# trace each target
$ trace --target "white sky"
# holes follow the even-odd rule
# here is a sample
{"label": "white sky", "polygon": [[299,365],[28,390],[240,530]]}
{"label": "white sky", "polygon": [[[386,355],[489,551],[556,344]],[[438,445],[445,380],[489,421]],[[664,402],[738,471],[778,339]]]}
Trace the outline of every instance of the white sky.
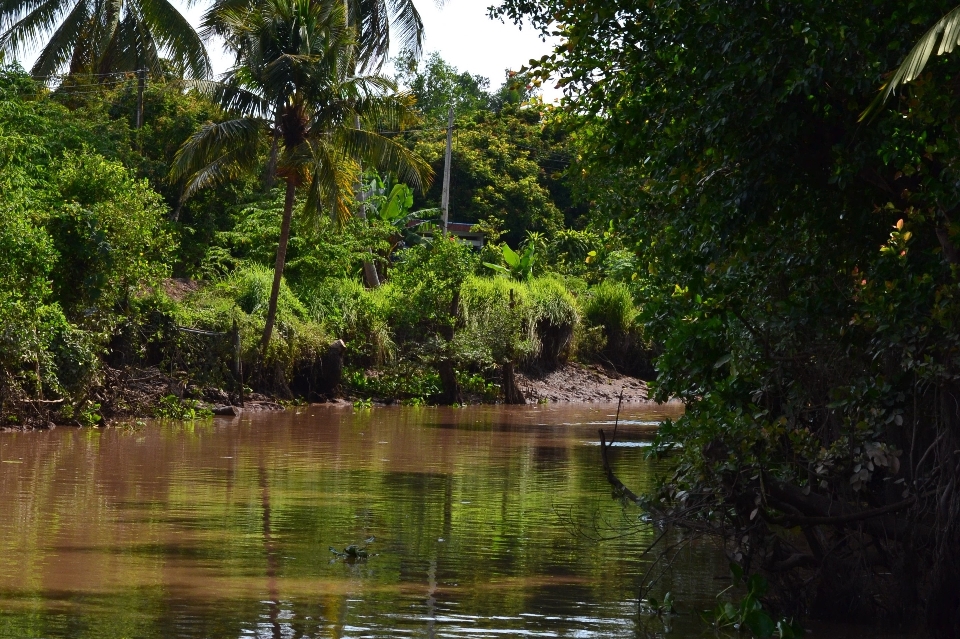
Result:
{"label": "white sky", "polygon": [[[442,58],[460,70],[488,77],[494,90],[502,84],[507,69],[518,69],[532,58],[539,58],[552,50],[553,40],[543,42],[535,31],[528,26],[522,30],[510,23],[505,24],[487,17],[487,8],[498,0],[446,0],[444,6],[437,7],[434,0],[416,0],[417,7],[421,14],[425,28],[424,55],[437,51]],[[196,26],[207,5],[201,0],[187,10],[182,0],[175,0],[190,21]],[[223,71],[229,63],[215,45],[211,51],[215,73]],[[560,91],[544,85],[543,98],[550,101],[560,96]],[[39,51],[35,51],[23,56],[24,67],[29,69]]]}
{"label": "white sky", "polygon": [[[492,88],[497,89],[502,83],[507,69],[517,70],[532,58],[538,58],[552,51],[553,45],[552,41],[543,42],[535,31],[528,26],[521,30],[512,24],[489,19],[487,15],[487,6],[495,4],[495,0],[448,0],[442,8],[437,8],[432,0],[419,0],[417,7],[424,21],[425,30],[424,53],[437,51],[446,61],[460,70],[489,77]],[[554,93],[559,97],[559,91],[545,91],[545,98],[552,98]]]}

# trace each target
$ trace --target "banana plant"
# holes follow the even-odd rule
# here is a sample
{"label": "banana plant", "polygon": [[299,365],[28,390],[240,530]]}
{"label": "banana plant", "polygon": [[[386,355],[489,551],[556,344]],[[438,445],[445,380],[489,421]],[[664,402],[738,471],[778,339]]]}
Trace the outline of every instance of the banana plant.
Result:
{"label": "banana plant", "polygon": [[503,244],[502,249],[502,256],[506,266],[483,262],[485,266],[503,275],[519,280],[529,280],[532,276],[533,267],[535,255],[535,246],[534,242],[528,242],[520,255],[510,248],[507,244]]}
{"label": "banana plant", "polygon": [[366,183],[364,204],[367,218],[379,221],[393,227],[393,235],[390,239],[390,247],[387,257],[402,245],[409,246],[431,242],[431,237],[423,232],[431,230],[435,231],[434,226],[430,221],[440,215],[440,209],[432,208],[412,210],[414,202],[413,190],[404,183],[391,183],[391,179],[383,180],[374,174]]}

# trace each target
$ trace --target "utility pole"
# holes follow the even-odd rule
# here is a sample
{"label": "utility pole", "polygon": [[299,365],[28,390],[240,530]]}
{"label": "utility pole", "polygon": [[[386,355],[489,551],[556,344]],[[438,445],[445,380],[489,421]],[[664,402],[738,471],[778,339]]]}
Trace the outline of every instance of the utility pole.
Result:
{"label": "utility pole", "polygon": [[[375,264],[372,259],[372,250],[368,248],[367,252],[371,259],[363,260],[363,267],[364,279],[367,287],[373,289],[378,288],[381,284],[378,272]],[[357,198],[359,206],[357,212],[359,218],[366,221],[367,217],[366,210],[366,195],[362,167],[361,165],[357,185]],[[359,114],[354,113],[354,127],[358,130],[362,129]]]}
{"label": "utility pole", "polygon": [[452,136],[454,120],[454,108],[452,104],[449,108],[445,158],[441,203],[444,235],[448,233],[449,213],[449,196],[452,150]]}
{"label": "utility pole", "polygon": [[136,120],[136,129],[142,128],[143,122],[143,97],[145,85],[145,81],[146,69],[137,69],[138,87],[137,107]]}

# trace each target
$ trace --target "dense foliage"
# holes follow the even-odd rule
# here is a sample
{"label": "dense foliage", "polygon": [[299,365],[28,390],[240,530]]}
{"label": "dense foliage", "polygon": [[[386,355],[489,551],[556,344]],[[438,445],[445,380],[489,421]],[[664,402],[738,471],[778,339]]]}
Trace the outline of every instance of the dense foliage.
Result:
{"label": "dense foliage", "polygon": [[[144,98],[144,127],[134,129],[138,78],[99,71],[135,68],[115,55],[139,14],[86,16],[116,26],[115,39],[96,43],[84,29],[52,39],[50,70],[70,62],[71,75],[52,91],[16,68],[0,72],[0,397],[5,415],[45,422],[53,406],[62,418],[93,424],[112,365],[160,367],[176,384],[188,378],[309,397],[331,390],[331,351],[346,368],[345,383],[358,396],[458,402],[461,385],[517,402],[513,366],[552,367],[575,355],[638,373],[657,354],[657,398],[683,400],[686,415],[660,429],[655,452],[670,457],[673,470],[642,503],[653,516],[720,539],[741,574],[764,572],[773,586],[764,598],[788,612],[912,621],[922,612],[931,633],[954,637],[960,622],[960,298],[960,141],[956,128],[960,57],[938,57],[881,109],[874,100],[885,78],[924,31],[951,8],[950,2],[705,0],[623,1],[506,0],[492,13],[559,34],[563,45],[492,90],[488,81],[431,56],[423,66],[406,53],[398,63],[400,85],[377,74],[390,34],[384,10],[410,8],[409,2],[318,4],[305,0],[265,0],[244,7],[215,2],[205,28],[225,38],[237,62],[223,83],[187,86],[177,75],[190,65],[155,62]],[[486,232],[479,252],[442,236],[413,211],[435,217],[441,186],[425,179],[442,171],[449,104],[455,106],[451,215]],[[562,108],[546,107],[531,91],[549,77],[567,92]],[[420,19],[410,11],[393,16],[410,47],[419,49]],[[141,8],[154,55],[165,46],[152,3]],[[0,48],[27,37],[8,32]]]}
{"label": "dense foliage", "polygon": [[[410,135],[411,147],[430,163],[437,175],[441,175],[444,158],[449,105],[455,109],[450,188],[450,220],[472,223],[482,222],[505,233],[506,240],[514,244],[524,241],[526,230],[552,235],[566,227],[581,228],[587,225],[586,210],[574,201],[564,172],[570,161],[565,132],[553,124],[552,108],[535,99],[524,75],[509,76],[498,90],[490,90],[488,79],[461,72],[434,54],[421,67],[405,56],[397,62],[401,70],[399,80],[409,87],[424,118],[421,130]],[[440,205],[442,182],[437,179],[425,195],[425,206],[436,207]]]}
{"label": "dense foliage", "polygon": [[548,28],[555,20],[565,45],[536,65],[567,89],[567,117],[584,157],[581,174],[598,208],[616,220],[639,259],[635,287],[646,337],[662,345],[657,397],[683,399],[688,413],[659,434],[660,451],[674,450],[674,471],[646,504],[658,516],[723,536],[731,557],[751,570],[763,569],[778,582],[783,605],[841,618],[883,616],[909,622],[924,608],[931,630],[953,637],[959,624],[960,504],[957,493],[960,434],[957,275],[958,139],[955,132],[957,57],[937,59],[923,76],[868,122],[857,123],[883,80],[925,28],[951,8],[950,2],[673,2],[506,2],[498,12]]}
{"label": "dense foliage", "polygon": [[[444,394],[443,374],[475,399],[496,400],[505,367],[551,368],[575,356],[605,359],[602,320],[581,321],[581,305],[593,299],[593,286],[609,277],[630,279],[621,260],[607,258],[624,251],[611,231],[566,230],[549,190],[536,186],[533,200],[512,203],[514,232],[502,239],[497,220],[487,223],[487,244],[481,252],[437,235],[436,227],[421,221],[437,213],[417,205],[423,196],[389,175],[344,173],[340,216],[318,215],[309,189],[299,193],[271,186],[271,138],[252,139],[247,170],[184,201],[184,185],[166,178],[183,142],[210,122],[231,121],[214,93],[189,90],[181,80],[150,79],[144,95],[144,126],[135,129],[136,77],[81,91],[68,82],[51,91],[14,68],[1,73],[0,132],[7,158],[0,171],[4,273],[0,293],[5,336],[0,347],[4,412],[10,419],[44,423],[49,419],[95,424],[102,414],[121,414],[133,408],[110,394],[122,367],[159,368],[178,394],[189,384],[239,389],[239,374],[249,388],[288,397],[316,398],[332,391],[341,378],[329,358],[343,339],[344,390],[357,396],[418,401],[458,401],[463,396]],[[497,134],[522,146],[549,128],[537,103],[532,109],[500,105],[511,123]],[[276,328],[265,350],[256,347],[269,313],[276,253],[286,211],[291,220],[283,276],[276,290]],[[505,260],[515,249],[527,257],[525,281],[512,283]],[[508,165],[493,163],[484,169],[490,185],[513,181]],[[480,121],[501,117],[488,102],[463,116]],[[371,263],[382,285],[365,288],[362,274]],[[554,217],[553,234],[537,231],[544,210]],[[477,323],[479,310],[505,324]],[[508,275],[498,277],[484,262],[495,265]],[[518,158],[536,176],[537,164]],[[414,152],[424,139],[406,140]],[[555,173],[553,187],[563,189]]]}

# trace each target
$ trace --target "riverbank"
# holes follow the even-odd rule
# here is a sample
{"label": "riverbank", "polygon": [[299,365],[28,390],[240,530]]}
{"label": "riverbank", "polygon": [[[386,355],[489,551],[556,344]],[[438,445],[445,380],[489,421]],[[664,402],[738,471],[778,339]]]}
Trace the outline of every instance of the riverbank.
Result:
{"label": "riverbank", "polygon": [[597,364],[570,363],[557,369],[540,375],[522,372],[517,375],[518,383],[527,401],[533,403],[541,402],[562,403],[585,403],[618,401],[621,395],[625,403],[648,402],[648,389],[645,381],[618,373],[616,370]]}
{"label": "riverbank", "polygon": [[[280,411],[289,406],[307,403],[301,398],[286,398],[258,393],[246,393],[241,401],[238,393],[219,388],[189,383],[171,377],[155,367],[145,368],[130,367],[125,369],[106,369],[98,386],[92,391],[87,405],[80,411],[61,411],[56,404],[26,401],[22,403],[18,424],[12,422],[0,427],[0,432],[57,428],[61,426],[93,426],[128,422],[151,417],[188,418],[216,415],[233,416],[245,412]],[[637,403],[649,401],[647,383],[598,364],[585,364],[572,362],[551,371],[539,372],[528,371],[516,373],[517,384],[528,404],[554,403],[571,404],[617,402],[622,394],[624,403]],[[341,383],[335,393],[320,399],[319,403],[338,403],[349,404],[364,399],[353,393],[347,385]],[[464,399],[467,404],[494,404],[501,403],[478,394],[464,393]],[[377,397],[372,399],[371,404],[400,404],[398,397]]]}

